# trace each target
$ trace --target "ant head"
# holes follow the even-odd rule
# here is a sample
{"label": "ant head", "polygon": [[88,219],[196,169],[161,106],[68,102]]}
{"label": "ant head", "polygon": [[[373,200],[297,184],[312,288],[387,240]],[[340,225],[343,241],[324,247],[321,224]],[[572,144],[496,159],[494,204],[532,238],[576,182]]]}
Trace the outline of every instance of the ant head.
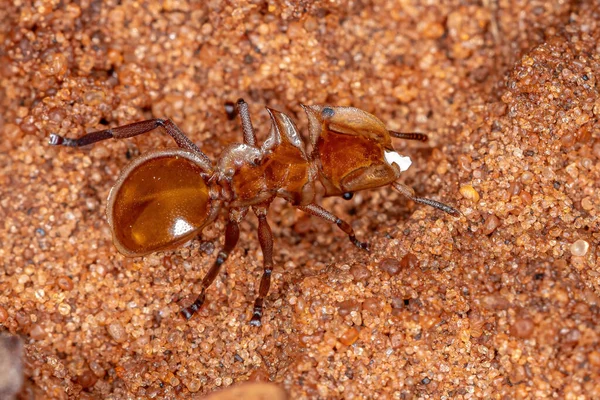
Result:
{"label": "ant head", "polygon": [[137,256],[175,247],[197,236],[202,229],[216,217],[218,206],[213,200],[210,185],[210,166],[196,154],[180,149],[149,152],[136,159],[126,167],[109,194],[107,212],[107,218],[111,228],[115,245],[122,254],[130,256]]}
{"label": "ant head", "polygon": [[310,137],[313,150],[312,156],[316,161],[319,172],[319,177],[325,188],[327,196],[344,195],[345,198],[354,192],[388,185],[399,178],[400,174],[407,169],[411,163],[410,158],[401,156],[393,150],[390,134],[383,122],[371,114],[355,108],[345,107],[303,106],[308,116]]}

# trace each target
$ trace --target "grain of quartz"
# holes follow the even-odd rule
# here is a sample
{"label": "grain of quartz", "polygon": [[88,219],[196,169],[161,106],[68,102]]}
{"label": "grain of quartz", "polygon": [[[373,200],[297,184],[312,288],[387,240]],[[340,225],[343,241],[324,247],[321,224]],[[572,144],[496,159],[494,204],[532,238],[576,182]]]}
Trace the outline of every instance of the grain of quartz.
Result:
{"label": "grain of quartz", "polygon": [[589,247],[589,243],[582,239],[580,239],[576,241],[570,246],[571,255],[576,256],[582,257],[586,255],[588,251]]}
{"label": "grain of quartz", "polygon": [[4,323],[8,318],[8,313],[6,309],[4,307],[0,306],[0,323]]}
{"label": "grain of quartz", "polygon": [[479,201],[480,197],[479,193],[478,193],[472,185],[464,185],[460,187],[459,191],[462,196],[466,199],[471,201],[472,203],[476,203]]}

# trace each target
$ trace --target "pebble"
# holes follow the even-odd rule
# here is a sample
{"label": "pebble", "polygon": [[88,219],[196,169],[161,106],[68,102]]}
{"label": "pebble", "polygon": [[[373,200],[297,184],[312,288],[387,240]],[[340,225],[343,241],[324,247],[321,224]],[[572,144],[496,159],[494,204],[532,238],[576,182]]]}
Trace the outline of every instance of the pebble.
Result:
{"label": "pebble", "polygon": [[476,191],[472,185],[464,185],[460,187],[459,191],[462,196],[466,199],[472,201],[470,202],[476,203],[480,200],[480,196],[478,192]]}
{"label": "pebble", "polygon": [[570,249],[572,255],[574,256],[583,257],[587,254],[589,247],[589,243],[584,240],[580,239],[571,244]]}

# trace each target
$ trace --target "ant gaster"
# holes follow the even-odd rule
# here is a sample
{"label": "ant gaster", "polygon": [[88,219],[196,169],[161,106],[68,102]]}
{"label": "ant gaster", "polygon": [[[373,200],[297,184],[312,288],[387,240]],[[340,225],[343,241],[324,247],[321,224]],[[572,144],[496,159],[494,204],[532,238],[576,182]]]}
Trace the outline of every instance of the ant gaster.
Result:
{"label": "ant gaster", "polygon": [[151,119],[113,128],[89,133],[77,139],[69,139],[52,133],[48,141],[52,145],[80,147],[108,139],[124,139],[146,133],[161,127],[174,139],[179,148],[151,151],[132,161],[121,174],[108,197],[107,216],[116,248],[125,256],[138,256],[174,248],[194,238],[216,218],[221,207],[228,210],[224,245],[211,268],[202,280],[200,293],[192,305],[181,310],[183,316],[189,320],[205,301],[205,293],[238,241],[240,222],[251,208],[258,218],[258,237],[264,260],[264,269],[250,324],[260,327],[264,300],[268,294],[273,266],[273,236],[266,217],[268,208],[275,197],[281,197],[302,211],[337,225],[359,249],[368,250],[368,244],[358,240],[351,225],[314,203],[319,196],[342,196],[347,200],[357,191],[390,185],[403,195],[416,202],[432,206],[453,215],[460,214],[455,208],[436,201],[415,196],[414,190],[397,181],[411,163],[410,158],[399,155],[392,146],[391,137],[425,141],[427,136],[420,133],[404,133],[389,131],[379,119],[364,111],[350,107],[302,106],[308,117],[310,148],[306,147],[293,121],[284,113],[267,108],[272,122],[271,130],[263,145],[258,145],[246,102],[240,99],[237,103],[245,143],[229,145],[215,164],[169,119]]}

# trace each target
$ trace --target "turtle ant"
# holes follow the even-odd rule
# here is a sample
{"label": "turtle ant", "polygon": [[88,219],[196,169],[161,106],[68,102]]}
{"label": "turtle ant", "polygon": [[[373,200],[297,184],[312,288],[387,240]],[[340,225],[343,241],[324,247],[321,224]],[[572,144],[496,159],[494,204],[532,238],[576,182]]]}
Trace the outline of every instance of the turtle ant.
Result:
{"label": "turtle ant", "polygon": [[108,196],[107,216],[116,248],[125,256],[138,256],[174,248],[194,238],[216,218],[221,207],[228,210],[224,244],[212,266],[201,282],[201,291],[192,305],[181,310],[183,316],[189,320],[205,301],[205,293],[238,241],[240,222],[251,208],[258,218],[258,237],[264,260],[264,269],[250,324],[260,327],[264,300],[268,293],[273,265],[273,236],[266,217],[268,208],[275,197],[281,197],[302,211],[337,225],[357,248],[369,251],[367,243],[357,240],[352,226],[314,202],[320,196],[340,196],[350,200],[354,192],[391,185],[397,191],[415,202],[432,206],[453,215],[460,215],[455,208],[436,201],[416,196],[413,189],[397,181],[412,161],[394,151],[391,138],[426,141],[428,136],[420,133],[402,133],[387,130],[383,122],[367,112],[352,107],[302,106],[308,117],[310,140],[310,148],[305,145],[293,121],[283,113],[267,107],[272,123],[271,131],[262,145],[258,145],[246,102],[241,99],[237,102],[244,142],[228,146],[215,164],[169,119],[151,119],[113,128],[89,133],[77,139],[70,139],[52,133],[49,138],[49,145],[81,147],[105,140],[130,138],[162,127],[177,143],[178,149],[154,150],[135,159],[124,169]]}

